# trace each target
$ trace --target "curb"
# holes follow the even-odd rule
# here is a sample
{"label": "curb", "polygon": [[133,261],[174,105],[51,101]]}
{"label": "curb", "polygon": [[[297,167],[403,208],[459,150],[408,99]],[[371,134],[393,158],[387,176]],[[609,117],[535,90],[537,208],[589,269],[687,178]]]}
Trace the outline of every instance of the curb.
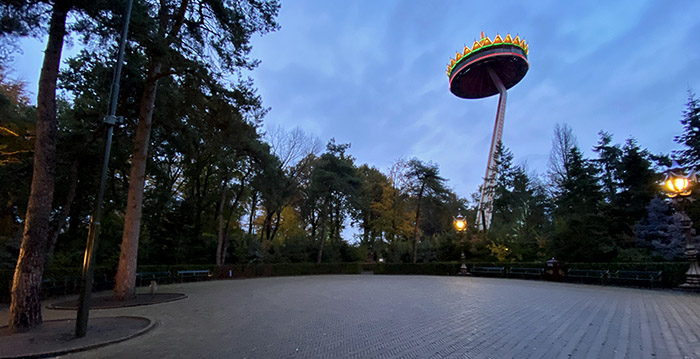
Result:
{"label": "curb", "polygon": [[[177,293],[170,293],[173,294],[182,294],[181,296],[168,299],[163,301],[151,303],[141,303],[129,304],[116,306],[94,307],[96,308],[90,307],[90,311],[94,310],[115,309],[131,307],[143,306],[154,305],[176,301],[188,298],[187,294]],[[77,310],[77,304],[75,307],[71,306],[61,306],[56,303],[53,303],[46,306],[47,309],[58,310]]]}
{"label": "curb", "polygon": [[[56,356],[85,351],[98,348],[132,339],[144,334],[154,328],[157,324],[157,322],[147,317],[131,316],[119,316],[115,317],[104,317],[107,318],[129,318],[147,320],[149,324],[136,332],[129,335],[104,342],[102,342],[75,348],[58,350],[49,352],[37,353],[15,356],[0,356],[0,359],[18,359],[41,358],[55,357]],[[51,320],[45,322],[62,321],[66,319],[61,319],[59,320]]]}

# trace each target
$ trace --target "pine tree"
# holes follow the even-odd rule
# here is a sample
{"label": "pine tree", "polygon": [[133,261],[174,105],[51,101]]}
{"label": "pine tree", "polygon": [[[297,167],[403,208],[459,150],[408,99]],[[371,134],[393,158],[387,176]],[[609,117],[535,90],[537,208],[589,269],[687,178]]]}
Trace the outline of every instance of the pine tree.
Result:
{"label": "pine tree", "polygon": [[421,210],[426,199],[444,196],[447,192],[445,185],[445,179],[439,175],[439,169],[436,164],[429,163],[425,163],[415,158],[408,162],[408,170],[406,174],[409,185],[409,192],[415,204],[415,214],[413,234],[413,249],[412,262],[416,264],[418,255],[419,231],[421,218]]}
{"label": "pine tree", "polygon": [[674,151],[678,161],[685,166],[696,167],[700,164],[700,102],[693,91],[688,91],[688,101],[686,105],[686,109],[683,113],[683,117],[681,120],[684,130],[682,134],[675,137],[674,140],[685,147],[683,150]]}
{"label": "pine tree", "polygon": [[275,30],[277,25],[274,19],[280,6],[275,0],[237,2],[180,0],[173,2],[144,1],[143,6],[135,6],[132,24],[132,40],[148,57],[144,85],[142,91],[129,178],[129,188],[119,264],[115,282],[114,295],[121,300],[135,296],[135,280],[144,191],[146,166],[159,80],[187,73],[201,74],[203,78],[216,77],[211,71],[201,70],[203,62],[208,67],[217,65],[231,73],[237,73],[242,68],[251,69],[258,63],[246,57],[251,50],[250,41],[251,35]]}
{"label": "pine tree", "polygon": [[597,262],[610,260],[615,255],[614,251],[615,247],[610,237],[608,236],[604,218],[601,212],[601,206],[603,202],[603,193],[599,184],[599,172],[595,166],[583,157],[579,149],[575,146],[569,153],[568,160],[565,164],[568,169],[568,175],[556,190],[556,208],[554,212],[554,234],[551,244],[553,254],[559,258],[569,261],[592,261]]}
{"label": "pine tree", "polygon": [[658,197],[651,200],[646,208],[647,212],[647,216],[635,226],[636,239],[639,247],[650,249],[655,256],[661,257],[665,260],[671,260],[683,256],[685,237],[684,232],[680,225],[680,218],[678,214],[673,213],[665,201]]}

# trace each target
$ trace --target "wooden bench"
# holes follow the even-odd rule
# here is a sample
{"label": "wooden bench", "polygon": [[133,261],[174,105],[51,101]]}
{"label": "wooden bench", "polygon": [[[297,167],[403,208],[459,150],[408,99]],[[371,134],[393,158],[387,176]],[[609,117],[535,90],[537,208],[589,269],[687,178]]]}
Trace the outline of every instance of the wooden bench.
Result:
{"label": "wooden bench", "polygon": [[482,275],[489,276],[496,275],[502,277],[505,275],[505,267],[473,267],[471,271],[472,275]]}
{"label": "wooden bench", "polygon": [[42,298],[44,299],[62,294],[63,294],[63,287],[57,285],[55,281],[51,278],[42,278]]}
{"label": "wooden bench", "polygon": [[169,271],[161,271],[159,272],[145,272],[137,273],[136,276],[137,286],[151,285],[150,284],[151,281],[156,281],[157,283],[161,283],[170,282],[172,279],[172,273]]}
{"label": "wooden bench", "polygon": [[193,280],[198,281],[201,279],[208,279],[210,276],[209,270],[184,270],[182,271],[178,271],[177,274],[181,282],[185,281],[185,279],[195,279]]}
{"label": "wooden bench", "polygon": [[517,278],[530,278],[541,279],[544,273],[544,268],[523,268],[517,267],[519,268],[510,268],[508,271],[508,277]]}
{"label": "wooden bench", "polygon": [[609,270],[593,270],[573,269],[569,269],[564,278],[567,280],[585,282],[589,283],[604,284],[609,274]]}
{"label": "wooden bench", "polygon": [[657,284],[661,282],[662,271],[641,271],[623,270],[619,270],[610,274],[609,278],[612,283],[619,284],[638,284],[642,283],[646,285],[648,284],[650,288],[653,288],[655,283]]}
{"label": "wooden bench", "polygon": [[102,273],[103,274],[94,274],[93,281],[93,291],[99,291],[112,289],[114,285],[114,281],[106,274]]}
{"label": "wooden bench", "polygon": [[72,294],[79,293],[82,277],[80,276],[67,276],[63,278],[63,285],[58,285],[58,287],[63,289],[63,294]]}

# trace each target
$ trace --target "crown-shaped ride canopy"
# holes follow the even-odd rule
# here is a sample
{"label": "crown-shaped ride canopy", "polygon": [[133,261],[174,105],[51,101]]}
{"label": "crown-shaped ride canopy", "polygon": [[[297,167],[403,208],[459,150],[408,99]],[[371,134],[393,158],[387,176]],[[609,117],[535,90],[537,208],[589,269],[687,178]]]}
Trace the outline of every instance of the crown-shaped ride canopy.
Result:
{"label": "crown-shaped ride canopy", "polygon": [[517,34],[514,39],[509,32],[503,39],[498,33],[492,41],[482,30],[480,39],[474,41],[471,48],[466,44],[461,52],[456,52],[455,58],[451,58],[447,66],[447,74],[449,78],[456,65],[466,58],[480,50],[484,50],[494,46],[513,45],[519,47],[524,51],[526,56],[529,55],[529,44],[523,39],[521,39]]}

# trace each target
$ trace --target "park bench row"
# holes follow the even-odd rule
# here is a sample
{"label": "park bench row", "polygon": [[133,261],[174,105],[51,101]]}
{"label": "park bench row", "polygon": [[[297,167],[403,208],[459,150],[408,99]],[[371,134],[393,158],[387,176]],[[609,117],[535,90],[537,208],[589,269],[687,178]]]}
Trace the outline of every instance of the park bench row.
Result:
{"label": "park bench row", "polygon": [[651,289],[656,285],[661,283],[662,279],[662,271],[644,271],[620,270],[613,272],[606,270],[592,270],[570,269],[564,279],[568,278],[572,281],[578,281],[605,285],[606,284],[621,284],[648,285]]}
{"label": "park bench row", "polygon": [[[78,293],[80,288],[81,280],[81,276],[67,276],[59,279],[47,278],[42,278],[42,297],[48,297]],[[107,290],[113,287],[114,283],[106,274],[95,274],[93,277],[93,291]]]}
{"label": "park bench row", "polygon": [[[136,286],[148,286],[152,280],[158,283],[171,283],[176,280],[180,282],[207,280],[212,276],[209,270],[182,270],[176,271],[174,276],[172,271],[148,272],[141,272],[136,274]],[[42,294],[44,298],[49,297],[72,294],[78,293],[81,285],[81,276],[67,276],[59,279],[45,278],[42,281]],[[95,274],[93,278],[93,291],[109,290],[114,287],[114,282],[112,278],[106,274]]]}
{"label": "park bench row", "polygon": [[[619,270],[612,272],[609,270],[597,270],[569,269],[563,276],[564,280],[572,282],[580,282],[600,284],[644,285],[652,288],[656,285],[661,283],[662,277],[662,271],[645,271]],[[472,275],[494,276],[516,278],[543,279],[544,275],[544,268],[509,268],[507,271],[505,267],[480,267],[474,266],[471,271]]]}
{"label": "park bench row", "polygon": [[181,284],[182,282],[193,281],[208,280],[212,275],[209,270],[181,270],[176,272],[176,276],[173,276],[173,272],[168,271],[150,272],[141,272],[136,274],[137,280],[137,286],[145,286],[149,285],[151,281],[155,281],[158,283],[170,283],[177,279]]}
{"label": "park bench row", "polygon": [[526,278],[541,279],[544,274],[544,268],[523,268],[515,267],[507,269],[504,267],[482,267],[476,266],[472,268],[471,273],[475,275],[494,276],[516,278]]}

